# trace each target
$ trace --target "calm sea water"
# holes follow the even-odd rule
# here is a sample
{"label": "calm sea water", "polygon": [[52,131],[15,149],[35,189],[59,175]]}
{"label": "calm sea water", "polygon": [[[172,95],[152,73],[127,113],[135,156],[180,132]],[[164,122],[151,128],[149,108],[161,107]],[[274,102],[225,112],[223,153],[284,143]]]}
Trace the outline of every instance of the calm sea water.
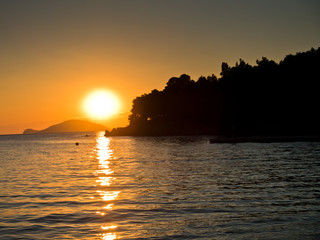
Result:
{"label": "calm sea water", "polygon": [[117,137],[107,138],[101,133],[91,133],[86,138],[85,133],[66,134],[24,135],[0,136],[0,239],[99,239],[103,240],[122,239],[320,239],[320,143],[274,143],[264,144],[252,143],[230,144],[209,144],[209,137]]}

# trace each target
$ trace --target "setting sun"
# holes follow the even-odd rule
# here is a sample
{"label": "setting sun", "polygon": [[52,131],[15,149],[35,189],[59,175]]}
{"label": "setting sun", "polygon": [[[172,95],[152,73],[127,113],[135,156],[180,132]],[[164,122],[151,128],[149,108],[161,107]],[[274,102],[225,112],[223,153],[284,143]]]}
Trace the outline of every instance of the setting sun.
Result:
{"label": "setting sun", "polygon": [[105,90],[98,90],[91,92],[85,99],[83,103],[83,108],[85,112],[90,118],[101,119],[105,119],[110,117],[118,112],[120,108],[120,103],[116,95],[109,91]]}

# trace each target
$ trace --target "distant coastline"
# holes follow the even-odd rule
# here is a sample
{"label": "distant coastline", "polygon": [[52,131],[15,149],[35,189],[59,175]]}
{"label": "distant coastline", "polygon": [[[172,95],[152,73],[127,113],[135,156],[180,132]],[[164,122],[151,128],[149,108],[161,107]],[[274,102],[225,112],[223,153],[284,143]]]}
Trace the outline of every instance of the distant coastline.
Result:
{"label": "distant coastline", "polygon": [[24,130],[23,134],[35,134],[52,133],[56,133],[75,132],[79,132],[100,131],[105,131],[106,127],[102,125],[83,120],[68,120],[61,123],[50,126],[48,128],[41,130],[28,129]]}
{"label": "distant coastline", "polygon": [[288,55],[278,63],[264,57],[256,61],[257,65],[253,66],[240,59],[233,68],[226,63],[222,63],[221,68],[220,79],[213,75],[206,77],[201,76],[197,81],[192,80],[189,75],[184,74],[179,77],[172,77],[167,83],[164,89],[160,91],[155,89],[134,99],[128,126],[123,128],[115,128],[110,131],[106,130],[106,136],[159,136],[182,135],[201,135],[234,136],[238,138],[244,136],[315,136],[320,135],[320,117],[318,113],[320,98],[319,90],[320,80],[320,48],[294,54]]}

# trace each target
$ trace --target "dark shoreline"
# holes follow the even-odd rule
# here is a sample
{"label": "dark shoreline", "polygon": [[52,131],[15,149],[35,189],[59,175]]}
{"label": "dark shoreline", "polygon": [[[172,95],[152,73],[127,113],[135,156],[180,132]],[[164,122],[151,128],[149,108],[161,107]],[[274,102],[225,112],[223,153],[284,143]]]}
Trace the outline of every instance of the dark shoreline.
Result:
{"label": "dark shoreline", "polygon": [[320,136],[244,136],[240,137],[220,137],[212,138],[210,139],[210,143],[246,143],[250,142],[255,143],[263,143],[284,142],[320,142]]}
{"label": "dark shoreline", "polygon": [[154,137],[177,136],[208,136],[209,142],[213,144],[216,143],[250,143],[248,142],[257,143],[265,143],[288,142],[320,142],[320,134],[316,134],[286,135],[287,134],[281,135],[235,135],[231,136],[210,134],[210,133],[197,134],[187,133],[183,134],[179,133],[173,134],[161,134],[151,133],[147,134],[146,132],[143,134],[138,134],[134,131],[128,127],[124,128],[119,128],[112,132],[105,131],[105,137],[120,136],[124,136],[145,137]]}

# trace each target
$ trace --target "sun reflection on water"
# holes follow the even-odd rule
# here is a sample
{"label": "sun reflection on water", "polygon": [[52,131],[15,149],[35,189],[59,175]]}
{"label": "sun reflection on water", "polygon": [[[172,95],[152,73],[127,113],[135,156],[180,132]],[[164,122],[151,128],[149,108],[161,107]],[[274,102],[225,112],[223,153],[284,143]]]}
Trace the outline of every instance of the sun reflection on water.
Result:
{"label": "sun reflection on water", "polygon": [[[115,179],[111,177],[99,177],[99,179],[95,181],[98,183],[102,186],[109,186],[111,185],[111,181]],[[114,172],[108,172],[108,174],[112,174]],[[104,173],[106,174],[105,171]]]}
{"label": "sun reflection on water", "polygon": [[[96,153],[99,164],[98,170],[96,170],[95,174],[97,177],[96,183],[97,183],[100,189],[96,192],[101,196],[101,200],[107,204],[101,209],[96,211],[96,215],[97,214],[103,217],[107,217],[108,211],[112,211],[114,206],[113,201],[116,200],[120,192],[121,191],[109,191],[112,184],[117,178],[110,176],[115,172],[110,168],[111,161],[115,159],[112,149],[110,147],[110,139],[105,137],[103,132],[97,134],[96,141]],[[98,235],[102,240],[113,240],[117,238],[117,234],[109,231],[116,229],[118,227],[114,225],[102,225],[101,228],[102,231],[107,231],[109,232],[104,232]]]}
{"label": "sun reflection on water", "polygon": [[100,228],[105,230],[117,228],[117,226],[113,225],[111,226],[100,226],[102,227]]}
{"label": "sun reflection on water", "polygon": [[98,191],[100,190],[96,191],[101,195],[103,200],[106,201],[110,201],[115,200],[120,192],[121,191]]}
{"label": "sun reflection on water", "polygon": [[101,240],[113,240],[117,238],[117,235],[114,233],[102,233],[104,234],[99,234],[99,235],[101,238]]}
{"label": "sun reflection on water", "polygon": [[103,207],[103,209],[110,210],[112,210],[113,206],[113,204],[108,204],[107,206]]}

